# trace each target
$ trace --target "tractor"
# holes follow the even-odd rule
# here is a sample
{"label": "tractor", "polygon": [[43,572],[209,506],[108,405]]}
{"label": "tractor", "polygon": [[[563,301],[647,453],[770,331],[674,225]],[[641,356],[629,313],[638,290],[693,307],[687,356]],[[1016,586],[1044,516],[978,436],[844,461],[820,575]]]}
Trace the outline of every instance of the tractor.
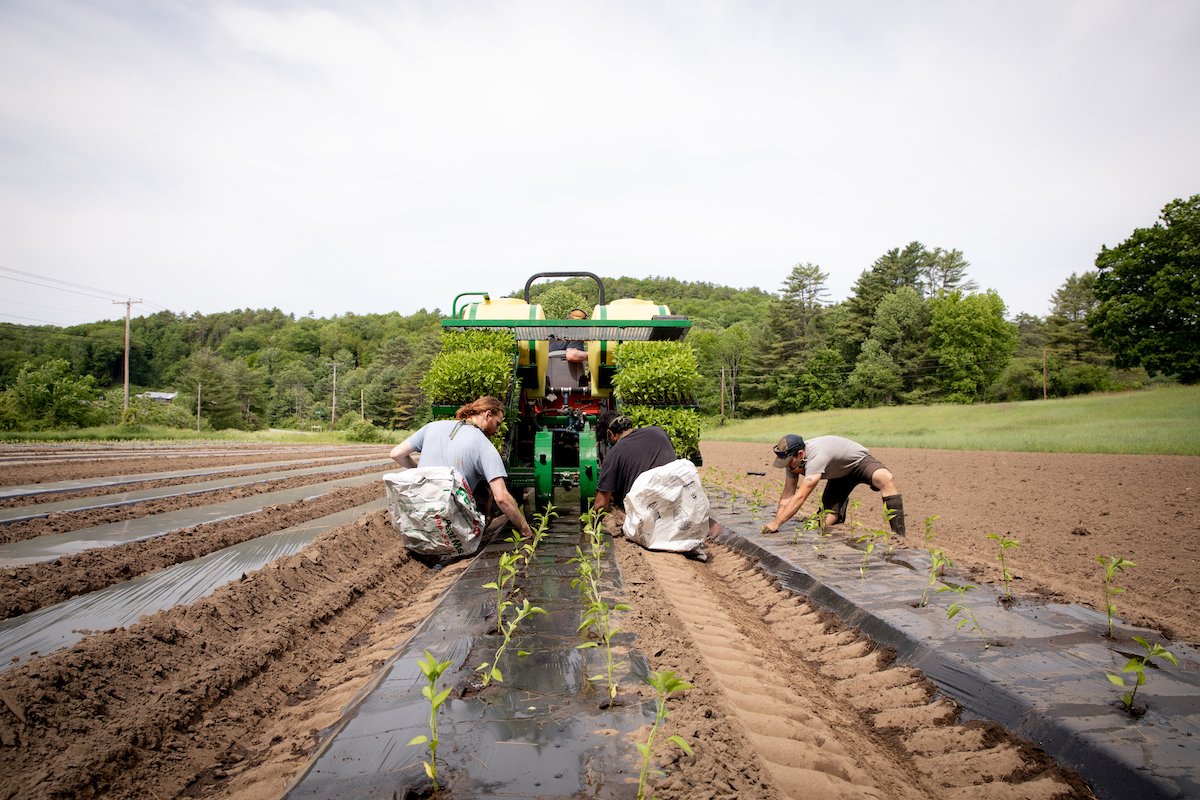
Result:
{"label": "tractor", "polygon": [[[589,508],[594,497],[606,443],[597,441],[595,426],[598,415],[607,410],[621,411],[612,383],[618,367],[616,353],[618,344],[634,341],[682,341],[692,324],[686,317],[671,314],[667,306],[638,299],[619,299],[607,303],[602,279],[589,272],[539,272],[528,279],[522,298],[493,298],[485,292],[463,292],[454,297],[450,317],[440,321],[444,331],[486,330],[511,331],[515,338],[511,378],[504,401],[506,409],[506,429],[498,446],[507,468],[510,491],[520,499],[529,488],[539,509],[552,502],[556,488],[579,491],[581,509]],[[598,300],[588,319],[546,319],[541,306],[530,301],[530,288],[539,278],[571,278],[589,278],[596,282]],[[572,363],[565,358],[565,350],[550,351],[552,341],[584,341],[587,354],[586,363]],[[476,398],[462,397],[457,404],[433,404],[434,418],[451,418],[459,406]]]}

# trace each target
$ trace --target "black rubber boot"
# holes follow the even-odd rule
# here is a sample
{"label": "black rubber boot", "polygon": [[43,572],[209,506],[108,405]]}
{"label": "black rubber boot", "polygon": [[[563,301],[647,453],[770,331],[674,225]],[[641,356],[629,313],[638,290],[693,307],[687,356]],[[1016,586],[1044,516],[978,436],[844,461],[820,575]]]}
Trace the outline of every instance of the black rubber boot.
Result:
{"label": "black rubber boot", "polygon": [[892,532],[902,539],[905,539],[905,521],[902,496],[898,494],[882,497],[883,504],[886,508],[894,512],[890,520],[890,525]]}

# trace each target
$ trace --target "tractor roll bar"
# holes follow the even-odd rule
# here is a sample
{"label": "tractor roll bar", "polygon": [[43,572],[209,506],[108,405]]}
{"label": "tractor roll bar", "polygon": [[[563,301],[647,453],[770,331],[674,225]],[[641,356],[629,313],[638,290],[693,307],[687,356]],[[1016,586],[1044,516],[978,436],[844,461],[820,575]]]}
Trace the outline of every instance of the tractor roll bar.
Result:
{"label": "tractor roll bar", "polygon": [[530,303],[530,288],[534,281],[542,277],[585,277],[593,279],[597,283],[598,289],[598,305],[602,306],[606,305],[604,289],[602,281],[597,275],[589,272],[582,272],[569,271],[565,272],[547,272],[537,273],[530,277],[525,286],[524,291],[524,299],[526,303]]}

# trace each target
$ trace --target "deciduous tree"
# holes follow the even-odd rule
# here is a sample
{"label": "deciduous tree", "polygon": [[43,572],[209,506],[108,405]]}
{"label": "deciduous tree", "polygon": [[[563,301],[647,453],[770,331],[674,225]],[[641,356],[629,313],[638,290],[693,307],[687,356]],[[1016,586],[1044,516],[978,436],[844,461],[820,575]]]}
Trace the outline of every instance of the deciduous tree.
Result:
{"label": "deciduous tree", "polygon": [[1151,372],[1178,376],[1185,384],[1200,381],[1200,193],[1185,200],[1175,199],[1163,208],[1160,221],[1150,228],[1137,228],[1126,241],[1111,249],[1103,247],[1095,262],[1098,269],[1094,290],[1099,305],[1088,317],[1090,328],[1099,341],[1115,354],[1118,366],[1143,366]]}

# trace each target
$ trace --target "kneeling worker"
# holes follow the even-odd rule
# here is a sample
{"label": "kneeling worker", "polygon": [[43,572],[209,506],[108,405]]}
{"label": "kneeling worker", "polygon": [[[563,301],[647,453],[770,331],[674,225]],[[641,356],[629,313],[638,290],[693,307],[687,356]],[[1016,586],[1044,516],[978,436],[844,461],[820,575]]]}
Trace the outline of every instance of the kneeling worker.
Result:
{"label": "kneeling worker", "polygon": [[[709,507],[694,465],[685,459],[678,459],[670,438],[662,428],[655,426],[634,429],[629,417],[606,411],[597,420],[597,436],[606,440],[610,446],[601,466],[593,510],[614,512],[605,517],[605,527],[612,536],[623,530],[626,537],[649,549],[679,552],[703,562],[708,559],[702,543],[707,529]],[[656,509],[672,508],[671,514],[652,513]]]}
{"label": "kneeling worker", "polygon": [[866,484],[874,491],[880,492],[885,508],[893,512],[890,521],[891,531],[901,538],[906,537],[903,502],[892,473],[861,444],[840,436],[820,436],[806,442],[800,435],[788,434],[779,440],[773,449],[775,457],[774,467],[785,468],[785,482],[774,519],[762,527],[762,533],[776,533],[783,523],[795,516],[823,477],[827,482],[819,504],[826,512],[823,522],[826,527],[845,522],[850,493],[858,484]]}
{"label": "kneeling worker", "polygon": [[[389,456],[403,467],[417,467],[413,454],[420,454],[420,466],[455,467],[462,474],[474,493],[490,491],[491,498],[523,537],[531,538],[533,533],[519,506],[507,488],[505,481],[507,473],[502,459],[489,437],[496,435],[505,416],[503,404],[496,397],[484,396],[461,407],[455,414],[455,419],[430,422],[392,450]],[[476,507],[482,505],[476,493]]]}

